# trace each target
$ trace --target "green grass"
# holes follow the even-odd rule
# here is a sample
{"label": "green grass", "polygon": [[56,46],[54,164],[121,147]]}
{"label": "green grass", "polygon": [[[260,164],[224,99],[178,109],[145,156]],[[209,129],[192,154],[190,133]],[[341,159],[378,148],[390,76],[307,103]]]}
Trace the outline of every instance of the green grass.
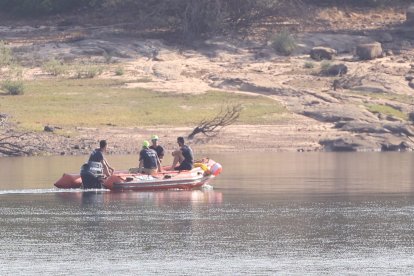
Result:
{"label": "green grass", "polygon": [[380,113],[386,115],[395,116],[393,117],[399,118],[404,120],[408,120],[408,115],[392,107],[385,105],[374,104],[370,104],[366,106],[368,110],[373,113]]}
{"label": "green grass", "polygon": [[5,113],[12,115],[14,120],[19,123],[22,128],[32,130],[42,130],[45,125],[53,125],[68,128],[72,128],[77,126],[98,127],[110,124],[121,126],[143,127],[160,125],[171,126],[193,126],[202,119],[214,117],[225,105],[242,104],[243,110],[238,123],[247,124],[273,124],[285,119],[289,114],[281,104],[263,96],[252,96],[214,91],[198,95],[163,93],[141,89],[133,89],[121,88],[123,82],[115,80],[75,79],[59,79],[57,80],[42,80],[25,82],[25,94],[18,97],[0,96],[0,109]]}

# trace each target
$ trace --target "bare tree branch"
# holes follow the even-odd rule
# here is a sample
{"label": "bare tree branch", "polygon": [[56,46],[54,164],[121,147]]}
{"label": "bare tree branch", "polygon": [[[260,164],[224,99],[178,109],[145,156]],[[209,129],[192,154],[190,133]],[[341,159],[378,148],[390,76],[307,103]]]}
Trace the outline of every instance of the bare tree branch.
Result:
{"label": "bare tree branch", "polygon": [[228,106],[224,109],[222,108],[218,114],[214,118],[209,120],[205,119],[200,122],[197,127],[194,128],[191,134],[188,135],[188,139],[193,139],[197,134],[201,133],[208,137],[213,137],[217,135],[221,129],[236,122],[239,117],[243,107],[239,104],[238,105]]}
{"label": "bare tree branch", "polygon": [[11,134],[9,135],[5,133],[0,133],[0,154],[2,154],[8,156],[17,156],[26,155],[30,154],[30,152],[26,150],[24,145],[20,145],[14,141],[17,139],[20,139],[24,137],[28,133],[15,134]]}

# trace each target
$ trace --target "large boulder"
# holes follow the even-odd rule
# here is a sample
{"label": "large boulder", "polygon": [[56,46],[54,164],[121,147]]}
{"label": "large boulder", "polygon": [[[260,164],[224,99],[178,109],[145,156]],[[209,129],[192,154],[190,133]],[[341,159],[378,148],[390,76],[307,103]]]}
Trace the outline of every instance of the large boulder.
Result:
{"label": "large boulder", "polygon": [[356,49],[356,55],[362,60],[371,60],[382,56],[382,52],[383,54],[381,43],[377,42],[373,42],[375,43],[362,44],[358,45]]}
{"label": "large boulder", "polygon": [[406,13],[406,23],[410,25],[414,25],[414,5],[410,5],[407,10]]}
{"label": "large boulder", "polygon": [[312,59],[320,61],[321,60],[332,60],[333,58],[337,53],[338,52],[334,49],[326,47],[315,47],[311,49],[310,56]]}

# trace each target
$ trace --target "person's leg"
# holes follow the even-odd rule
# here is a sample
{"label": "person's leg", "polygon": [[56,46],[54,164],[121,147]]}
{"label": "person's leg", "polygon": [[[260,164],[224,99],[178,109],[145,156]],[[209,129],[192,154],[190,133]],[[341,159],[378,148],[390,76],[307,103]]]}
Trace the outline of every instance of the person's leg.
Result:
{"label": "person's leg", "polygon": [[182,154],[181,150],[177,150],[172,153],[172,154],[174,158],[173,161],[173,165],[172,163],[171,169],[174,169],[178,163],[180,163],[184,160],[184,156]]}

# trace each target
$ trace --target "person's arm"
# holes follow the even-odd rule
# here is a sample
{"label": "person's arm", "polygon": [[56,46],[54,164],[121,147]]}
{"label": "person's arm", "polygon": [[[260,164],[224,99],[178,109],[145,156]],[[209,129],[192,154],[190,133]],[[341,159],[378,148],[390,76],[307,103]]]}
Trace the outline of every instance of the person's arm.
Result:
{"label": "person's arm", "polygon": [[160,162],[161,162],[165,154],[164,148],[160,146],[160,150],[161,148],[160,152],[159,157],[158,155]]}
{"label": "person's arm", "polygon": [[139,164],[138,168],[143,168],[144,164],[143,163],[143,159],[140,159],[139,162]]}
{"label": "person's arm", "polygon": [[156,159],[157,159],[157,166],[158,172],[162,172],[161,163],[160,159],[158,157],[158,155]]}
{"label": "person's arm", "polygon": [[103,167],[103,172],[106,177],[110,176],[111,174],[109,169],[107,165],[104,161],[101,162]]}
{"label": "person's arm", "polygon": [[108,170],[109,172],[110,170],[111,175],[114,171],[114,168],[111,167],[105,158],[104,157],[103,161],[106,166],[107,166]]}

